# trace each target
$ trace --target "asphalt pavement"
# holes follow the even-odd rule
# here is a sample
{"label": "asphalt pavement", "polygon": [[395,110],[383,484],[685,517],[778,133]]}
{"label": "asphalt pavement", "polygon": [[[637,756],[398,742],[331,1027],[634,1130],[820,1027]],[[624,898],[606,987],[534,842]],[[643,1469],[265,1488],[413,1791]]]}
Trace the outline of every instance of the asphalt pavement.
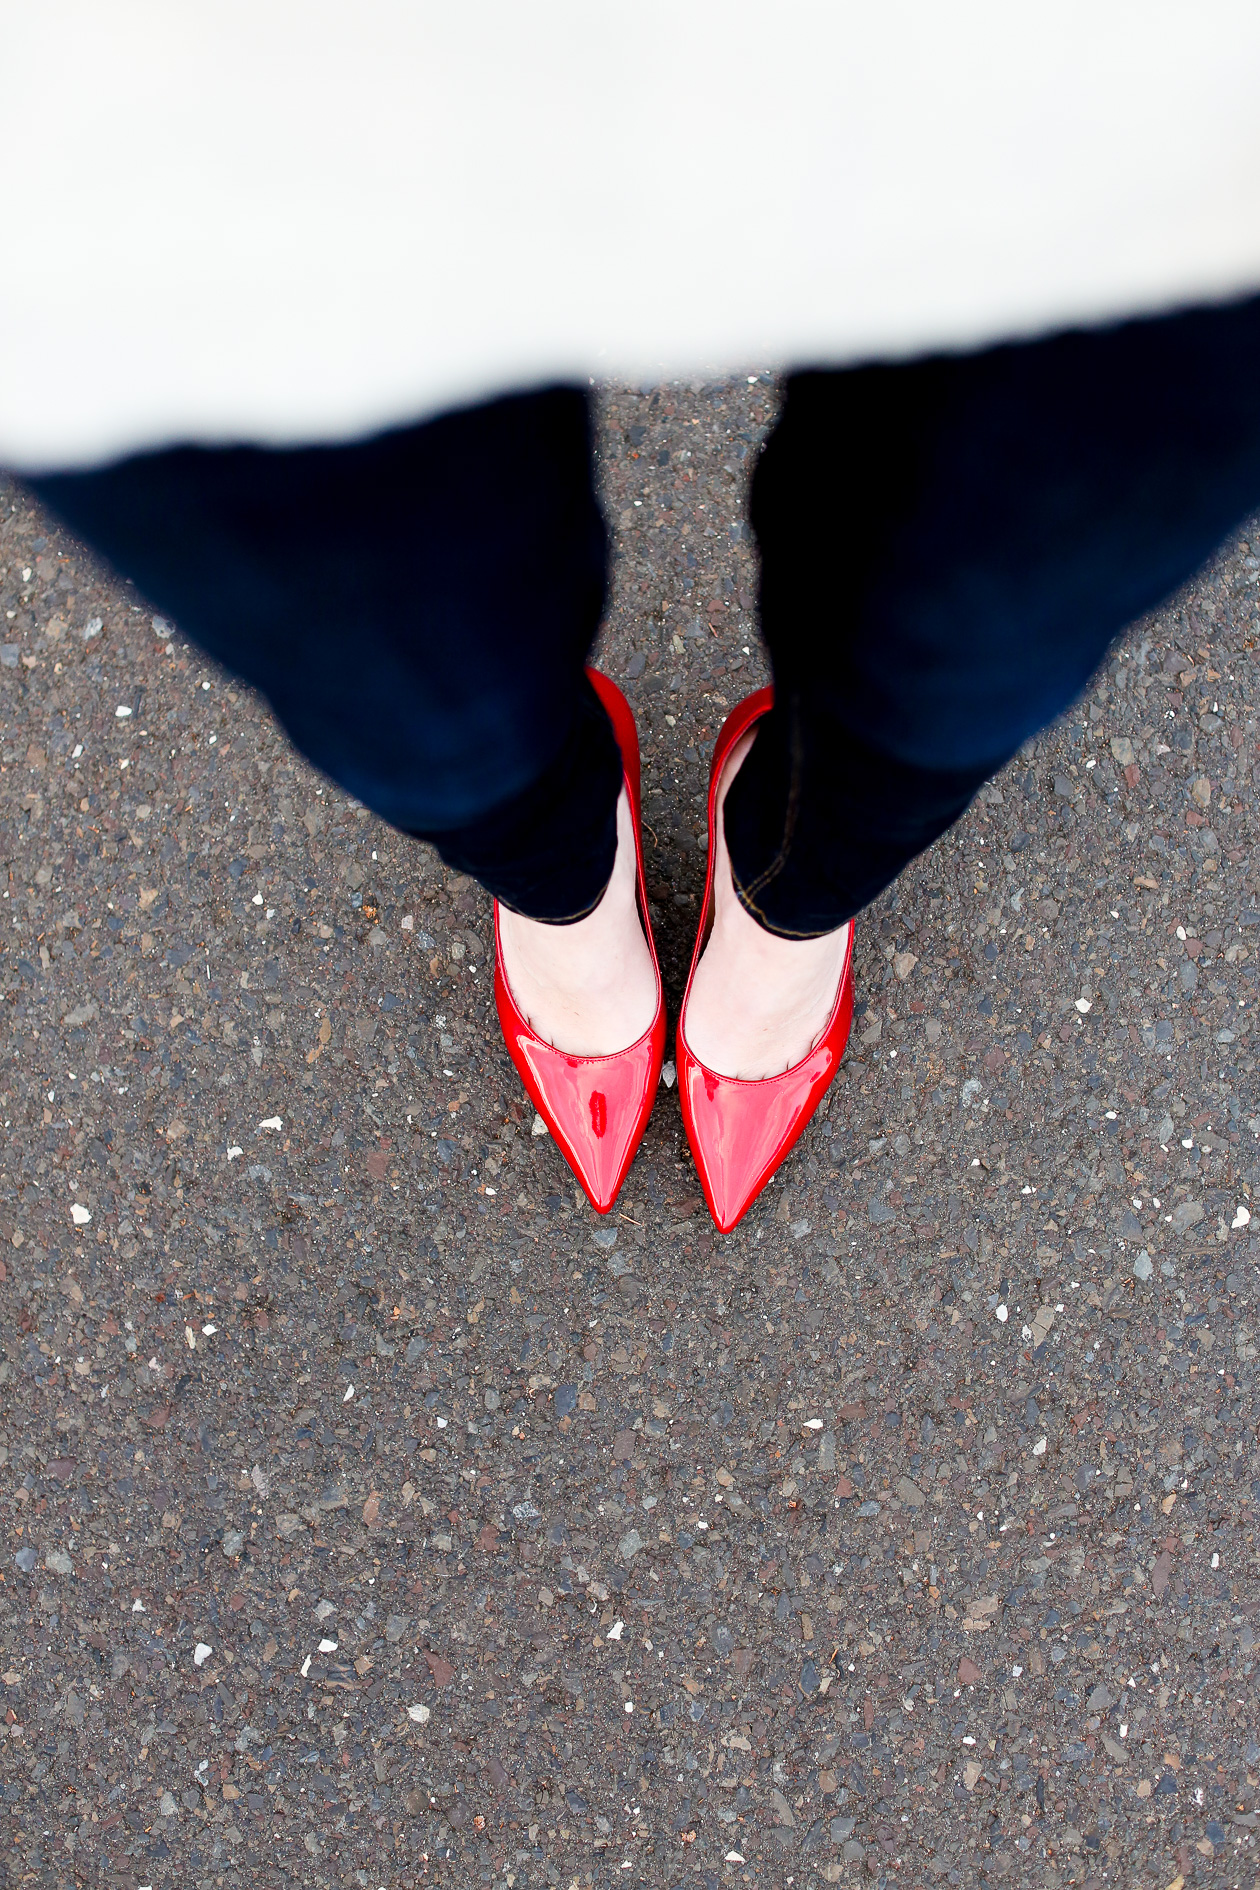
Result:
{"label": "asphalt pavement", "polygon": [[[825,1110],[739,1230],[722,1238],[707,1220],[672,1088],[664,1088],[623,1197],[606,1223],[591,1213],[519,1088],[494,1024],[489,901],[296,758],[268,711],[9,484],[0,484],[1,859],[0,1486],[0,1884],[207,1886],[734,1886],[1256,1883],[1260,1774],[1257,1390],[1260,1130],[1257,1042],[1260,527],[1238,533],[1185,595],[1128,632],[1077,709],[1035,743],[857,925],[855,1033]],[[641,719],[650,890],[674,1009],[699,908],[707,754],[726,710],[763,679],[743,494],[776,394],[766,380],[607,395],[600,443],[618,570],[602,655]]]}

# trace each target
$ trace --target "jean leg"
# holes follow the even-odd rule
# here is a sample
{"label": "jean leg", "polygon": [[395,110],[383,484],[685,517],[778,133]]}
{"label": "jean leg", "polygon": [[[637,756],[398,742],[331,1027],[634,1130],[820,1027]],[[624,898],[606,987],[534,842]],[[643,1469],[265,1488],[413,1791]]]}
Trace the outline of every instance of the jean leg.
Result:
{"label": "jean leg", "polygon": [[755,471],[751,513],[762,556],[761,615],[774,669],[776,702],[726,800],[726,834],[740,897],[764,926],[785,936],[817,936],[854,915],[961,813],[980,784],[1080,693],[1116,634],[1192,575],[1229,528],[1260,502],[1260,298],[1243,303],[962,356],[791,377],[781,418]]}
{"label": "jean leg", "polygon": [[607,544],[593,483],[588,402],[582,389],[559,387],[499,400],[356,444],[287,450],[189,447],[136,456],[104,469],[45,476],[32,482],[39,495],[214,656],[264,692],[299,749],[349,792],[398,827],[418,835],[516,909],[557,922],[579,916],[597,902],[612,871],[621,766],[610,725],[582,673],[606,600]]}

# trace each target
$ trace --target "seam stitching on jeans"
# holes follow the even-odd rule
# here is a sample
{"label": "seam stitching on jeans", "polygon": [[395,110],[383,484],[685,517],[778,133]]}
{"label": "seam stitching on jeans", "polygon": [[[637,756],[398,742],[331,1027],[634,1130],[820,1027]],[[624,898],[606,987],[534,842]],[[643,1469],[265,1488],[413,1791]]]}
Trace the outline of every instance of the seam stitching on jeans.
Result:
{"label": "seam stitching on jeans", "polygon": [[732,883],[739,903],[764,930],[777,937],[795,940],[807,940],[827,936],[832,927],[822,931],[798,931],[780,927],[769,920],[761,909],[741,885],[732,866]]}
{"label": "seam stitching on jeans", "polygon": [[532,922],[555,926],[565,926],[577,923],[589,916],[597,909],[607,891],[606,885],[594,900],[585,908],[571,915],[552,918],[533,918],[532,915],[522,913],[503,899],[499,898],[499,904],[514,915],[532,919]]}

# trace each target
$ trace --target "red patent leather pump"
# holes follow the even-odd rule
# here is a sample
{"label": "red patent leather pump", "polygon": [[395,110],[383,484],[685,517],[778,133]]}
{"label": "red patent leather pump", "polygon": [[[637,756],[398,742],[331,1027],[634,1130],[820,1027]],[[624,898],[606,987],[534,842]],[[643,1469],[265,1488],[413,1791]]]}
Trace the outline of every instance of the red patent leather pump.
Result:
{"label": "red patent leather pump", "polygon": [[586,673],[610,718],[623,761],[623,771],[633,819],[640,914],[656,974],[657,1002],[653,1021],[644,1035],[622,1052],[598,1057],[574,1056],[558,1050],[536,1035],[518,1009],[504,973],[497,901],[495,905],[495,993],[497,1009],[508,1051],[529,1095],[594,1208],[603,1215],[611,1210],[640,1143],[656,1096],[665,1046],[665,1013],[659,968],[648,913],[640,832],[640,772],[638,739],[633,713],[615,683],[592,668]]}
{"label": "red patent leather pump", "polygon": [[852,926],[832,1014],[819,1041],[803,1060],[778,1076],[755,1080],[736,1079],[710,1070],[693,1055],[686,1041],[687,1001],[712,922],[718,794],[725,763],[736,743],[773,705],[773,691],[767,688],[750,695],[731,712],[720,732],[713,756],[708,803],[709,865],[702,915],[677,1033],[677,1063],[683,1119],[712,1218],[723,1233],[732,1230],[797,1142],[839,1066],[849,1035],[853,1011]]}

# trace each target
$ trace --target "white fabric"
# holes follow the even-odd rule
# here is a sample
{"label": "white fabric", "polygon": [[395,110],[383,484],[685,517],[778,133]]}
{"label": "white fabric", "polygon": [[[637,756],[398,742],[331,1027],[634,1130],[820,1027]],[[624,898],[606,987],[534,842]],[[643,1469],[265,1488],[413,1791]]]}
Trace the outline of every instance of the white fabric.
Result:
{"label": "white fabric", "polygon": [[956,348],[1260,287],[1260,5],[1246,0],[844,0],[343,0],[0,0],[5,237],[0,265],[0,459],[27,469],[93,461],[176,439],[293,441],[347,437],[550,376],[655,378]]}

